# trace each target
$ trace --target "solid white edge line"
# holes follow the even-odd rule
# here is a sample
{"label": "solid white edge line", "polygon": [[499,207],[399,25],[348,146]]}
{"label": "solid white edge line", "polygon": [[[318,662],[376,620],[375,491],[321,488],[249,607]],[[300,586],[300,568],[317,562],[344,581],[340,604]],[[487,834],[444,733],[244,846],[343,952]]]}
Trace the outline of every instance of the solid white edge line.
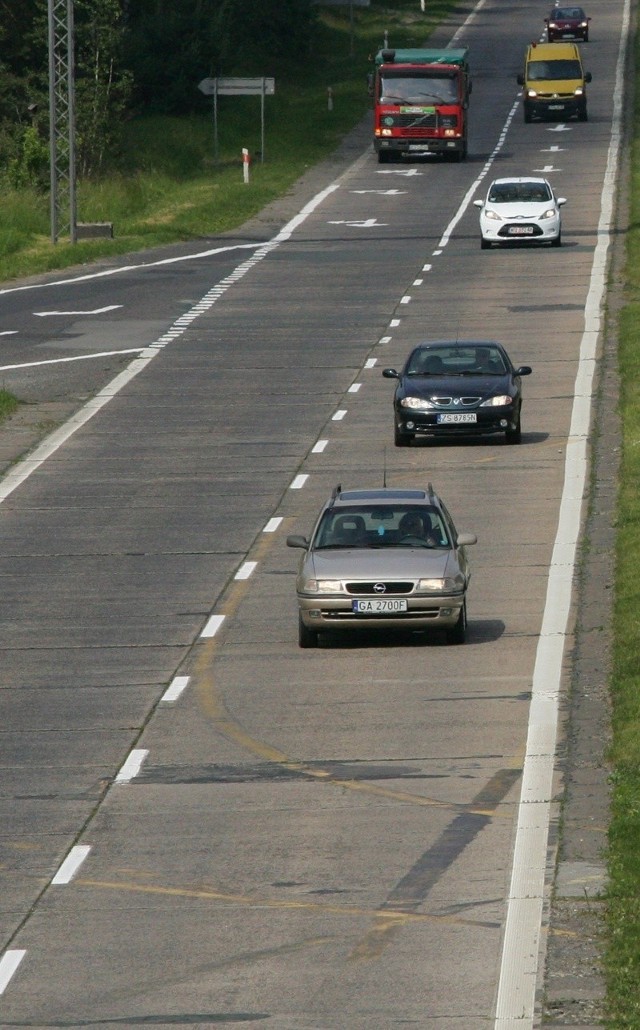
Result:
{"label": "solid white edge line", "polygon": [[12,949],[5,952],[0,959],[0,996],[4,993],[10,981],[17,970],[26,953],[26,949]]}
{"label": "solid white edge line", "polygon": [[72,362],[90,360],[103,357],[124,355],[137,353],[142,354],[147,350],[147,346],[104,352],[98,352],[53,359],[46,359],[38,361],[0,366],[0,372],[25,368],[36,368],[41,366],[68,363]]}
{"label": "solid white edge line", "polygon": [[138,775],[143,762],[149,753],[147,749],[133,749],[130,753],[117,775],[116,774],[115,783],[127,783]]}
{"label": "solid white edge line", "polygon": [[91,847],[86,845],[79,845],[72,848],[57,871],[51,882],[52,885],[66,885],[72,880],[76,873],[91,851]]}
{"label": "solid white edge line", "polygon": [[625,0],[616,72],[612,126],[590,282],[585,309],[585,321],[575,382],[569,440],[573,444],[566,451],[564,483],[556,536],[551,561],[543,619],[534,668],[528,732],[519,805],[511,883],[508,898],[496,1008],[495,1030],[533,1030],[539,966],[549,826],[553,799],[553,779],[556,762],[558,714],[566,629],[570,613],[576,552],[582,524],[582,508],[589,467],[589,435],[597,342],[601,326],[601,310],[606,293],[608,261],[618,163],[622,137],[623,79],[629,31],[629,0]]}
{"label": "solid white edge line", "polygon": [[176,676],[172,681],[160,700],[162,702],[175,702],[181,695],[188,685],[190,677],[188,676]]}

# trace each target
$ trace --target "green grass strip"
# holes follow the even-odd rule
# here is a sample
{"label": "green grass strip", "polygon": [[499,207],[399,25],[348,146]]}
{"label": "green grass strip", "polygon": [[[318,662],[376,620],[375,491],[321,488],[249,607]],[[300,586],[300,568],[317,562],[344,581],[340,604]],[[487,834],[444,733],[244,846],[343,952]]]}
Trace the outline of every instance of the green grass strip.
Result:
{"label": "green grass strip", "polygon": [[[622,436],[621,470],[618,494],[613,659],[611,682],[612,720],[611,767],[612,812],[608,842],[608,887],[607,920],[608,937],[605,961],[608,997],[608,1028],[640,1028],[640,568],[640,159],[640,104],[636,98],[632,152],[629,224],[626,228],[625,304],[619,320],[620,412]],[[640,57],[640,39],[636,37],[636,68]]]}

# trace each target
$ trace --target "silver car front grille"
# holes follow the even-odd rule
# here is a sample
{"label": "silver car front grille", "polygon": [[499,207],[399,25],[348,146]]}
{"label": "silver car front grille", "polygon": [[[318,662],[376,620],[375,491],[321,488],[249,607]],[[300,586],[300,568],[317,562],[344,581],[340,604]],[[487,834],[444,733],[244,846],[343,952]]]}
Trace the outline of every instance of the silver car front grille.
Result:
{"label": "silver car front grille", "polygon": [[391,581],[377,580],[366,582],[345,582],[345,588],[348,593],[356,595],[368,595],[384,597],[388,595],[407,594],[412,592],[415,587],[415,581]]}

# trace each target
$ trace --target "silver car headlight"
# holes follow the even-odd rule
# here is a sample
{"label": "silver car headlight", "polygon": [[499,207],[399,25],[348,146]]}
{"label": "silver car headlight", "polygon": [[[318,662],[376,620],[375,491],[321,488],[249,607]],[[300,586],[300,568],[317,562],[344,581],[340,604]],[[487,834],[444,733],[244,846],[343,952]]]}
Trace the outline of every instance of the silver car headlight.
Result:
{"label": "silver car headlight", "polygon": [[427,410],[432,409],[436,406],[431,401],[423,398],[409,396],[401,399],[400,404],[402,407],[414,410]]}
{"label": "silver car headlight", "polygon": [[539,217],[540,220],[553,218],[556,217],[556,211],[553,207],[544,211]]}
{"label": "silver car headlight", "polygon": [[448,577],[436,579],[420,579],[417,584],[416,592],[432,594],[439,593],[447,594],[458,592],[464,587],[464,578],[460,575],[456,577]]}
{"label": "silver car headlight", "polygon": [[301,593],[320,593],[324,594],[343,593],[344,589],[342,581],[314,579],[308,579],[302,582]]}
{"label": "silver car headlight", "polygon": [[506,406],[513,403],[513,398],[508,395],[496,395],[489,398],[482,403],[479,407],[485,407]]}

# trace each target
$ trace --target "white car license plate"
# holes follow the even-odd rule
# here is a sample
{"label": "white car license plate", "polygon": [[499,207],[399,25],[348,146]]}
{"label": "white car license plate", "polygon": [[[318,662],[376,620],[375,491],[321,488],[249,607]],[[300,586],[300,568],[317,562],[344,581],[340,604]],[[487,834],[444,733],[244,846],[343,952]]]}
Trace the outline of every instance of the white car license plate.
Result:
{"label": "white car license plate", "polygon": [[368,614],[402,613],[407,611],[407,601],[403,599],[379,598],[372,598],[370,599],[355,599],[352,603],[352,610],[357,613]]}
{"label": "white car license plate", "polygon": [[529,235],[533,234],[533,226],[510,226],[508,230],[509,235]]}
{"label": "white car license plate", "polygon": [[407,146],[409,151],[424,152],[428,152],[429,148],[428,144],[412,145]]}
{"label": "white car license plate", "polygon": [[445,414],[441,413],[437,415],[437,422],[440,424],[458,424],[463,423],[468,424],[473,423],[477,423],[477,417],[476,413],[450,413]]}

